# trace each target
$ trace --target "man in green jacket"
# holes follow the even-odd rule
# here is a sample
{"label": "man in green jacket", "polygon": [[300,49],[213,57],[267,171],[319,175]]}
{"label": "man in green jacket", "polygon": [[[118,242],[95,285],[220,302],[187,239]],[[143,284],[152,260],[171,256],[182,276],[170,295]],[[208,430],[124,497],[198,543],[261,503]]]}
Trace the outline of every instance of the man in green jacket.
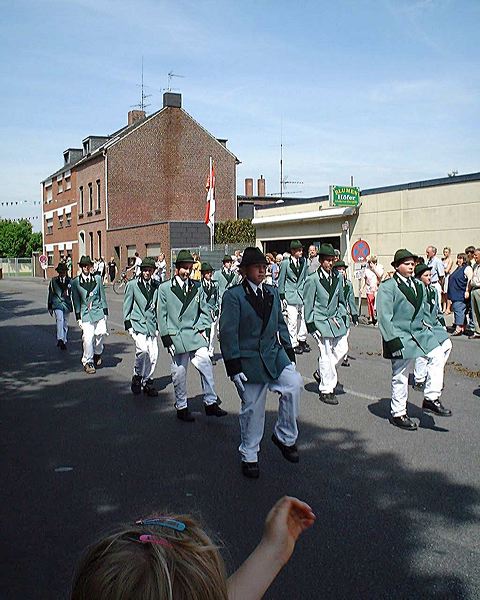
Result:
{"label": "man in green jacket", "polygon": [[85,372],[89,374],[95,373],[97,367],[102,364],[103,338],[107,334],[107,323],[108,309],[102,279],[97,275],[91,274],[93,263],[89,256],[82,256],[79,265],[81,269],[80,275],[72,280],[72,298],[77,322],[82,330],[83,350],[82,362]]}
{"label": "man in green jacket", "polygon": [[211,319],[210,327],[206,331],[209,342],[208,352],[212,363],[214,366],[216,363],[214,352],[214,347],[215,335],[219,312],[219,297],[218,284],[212,279],[213,271],[213,267],[207,262],[203,262],[201,265],[201,282]]}
{"label": "man in green jacket", "polygon": [[240,278],[237,272],[232,269],[232,257],[226,254],[223,259],[223,264],[222,269],[214,272],[212,279],[218,284],[218,296],[219,308],[221,309],[223,295],[226,290],[236,285],[240,282]]}
{"label": "man in green jacket", "polygon": [[[424,286],[413,277],[416,255],[406,249],[398,249],[391,265],[396,269],[393,277],[380,284],[376,301],[378,324],[383,340],[383,357],[390,359],[392,367],[391,406],[392,424],[402,429],[412,431],[417,430],[417,425],[407,416],[408,376],[417,357],[425,356],[428,362],[427,367],[428,374],[425,389],[424,409],[441,415],[444,410],[439,401],[443,383],[444,353],[437,339],[428,325],[428,308]],[[441,408],[437,407],[437,402]]]}
{"label": "man in green jacket", "polygon": [[307,277],[304,293],[305,309],[305,319],[308,332],[312,334],[319,347],[318,371],[319,375],[319,399],[327,404],[338,405],[338,400],[335,394],[335,390],[338,380],[336,368],[338,363],[345,355],[345,347],[347,328],[344,318],[346,311],[343,283],[343,276],[332,269],[335,258],[335,249],[329,244],[321,244],[319,251],[319,269]]}
{"label": "man in green jacket", "polygon": [[55,312],[57,339],[57,346],[64,350],[68,349],[66,347],[68,331],[68,318],[73,309],[71,297],[71,280],[68,276],[68,268],[66,264],[61,262],[56,268],[58,276],[51,279],[49,286],[47,306],[51,316]]}
{"label": "man in green jacket", "polygon": [[294,351],[297,355],[305,352],[310,352],[310,347],[306,341],[307,335],[307,330],[305,325],[304,306],[304,287],[308,271],[308,265],[307,261],[303,256],[303,246],[299,240],[293,240],[290,245],[290,258],[282,261],[280,268],[278,279],[278,289],[282,303],[282,308],[286,318],[286,322]]}
{"label": "man in green jacket", "polygon": [[223,308],[220,318],[220,345],[227,373],[235,385],[241,400],[240,418],[241,442],[239,449],[242,459],[242,474],[250,478],[258,478],[259,470],[257,457],[264,431],[266,394],[269,390],[279,394],[279,413],[271,439],[288,462],[297,463],[299,459],[296,443],[298,435],[297,420],[299,400],[304,381],[295,368],[295,356],[281,310],[281,304],[277,289],[263,282],[266,275],[267,259],[257,247],[245,248],[240,266],[243,277],[242,284],[226,291],[223,300]]}
{"label": "man in green jacket", "polygon": [[340,259],[333,264],[334,271],[335,270],[343,276],[343,288],[345,303],[341,305],[341,315],[345,322],[347,330],[344,341],[345,345],[345,353],[340,366],[348,367],[350,366],[348,354],[348,339],[352,322],[355,327],[357,325],[359,316],[352,283],[348,278],[347,264]]}
{"label": "man in green jacket", "polygon": [[181,250],[176,259],[174,275],[171,280],[161,284],[158,291],[157,312],[158,329],[164,346],[172,357],[171,370],[175,394],[175,405],[178,419],[189,423],[195,420],[188,408],[186,383],[187,379],[187,369],[190,361],[200,373],[204,400],[205,412],[207,416],[223,417],[228,413],[220,408],[214,384],[212,363],[208,354],[208,341],[206,331],[210,326],[211,318],[201,283],[191,280],[190,275],[195,260],[188,250]]}
{"label": "man in green jacket", "polygon": [[153,397],[158,396],[158,392],[154,387],[152,379],[158,356],[158,342],[157,309],[158,283],[151,278],[156,269],[154,259],[148,257],[143,259],[140,265],[140,276],[129,281],[126,287],[123,305],[123,315],[125,330],[128,331],[135,343],[136,353],[131,386],[132,392],[137,395],[143,390],[144,394]]}

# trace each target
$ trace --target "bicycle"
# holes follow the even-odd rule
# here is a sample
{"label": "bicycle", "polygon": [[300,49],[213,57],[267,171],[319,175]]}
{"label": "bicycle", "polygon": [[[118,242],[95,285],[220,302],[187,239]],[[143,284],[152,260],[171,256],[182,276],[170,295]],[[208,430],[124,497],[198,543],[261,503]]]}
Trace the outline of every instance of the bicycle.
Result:
{"label": "bicycle", "polygon": [[117,294],[121,294],[125,292],[126,284],[128,283],[129,279],[127,275],[126,271],[122,271],[120,277],[120,279],[117,279],[113,284],[113,291]]}

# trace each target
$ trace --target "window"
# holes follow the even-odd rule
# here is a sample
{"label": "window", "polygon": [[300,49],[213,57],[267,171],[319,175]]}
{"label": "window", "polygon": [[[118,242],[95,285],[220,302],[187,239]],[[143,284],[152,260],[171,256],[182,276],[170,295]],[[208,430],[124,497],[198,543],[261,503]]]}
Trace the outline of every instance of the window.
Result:
{"label": "window", "polygon": [[84,210],[84,197],[83,186],[80,186],[79,191],[79,216],[83,216]]}
{"label": "window", "polygon": [[92,183],[90,183],[88,184],[89,192],[88,190],[89,195],[88,200],[88,212],[91,216],[93,209],[93,192]]}
{"label": "window", "polygon": [[135,259],[136,245],[127,245],[127,266],[131,266],[135,263]]}
{"label": "window", "polygon": [[63,191],[63,181],[59,181],[61,182],[58,182],[58,194],[62,193]]}
{"label": "window", "polygon": [[52,186],[50,182],[50,184],[47,188],[46,186],[46,202],[48,203],[52,202]]}
{"label": "window", "polygon": [[71,213],[66,213],[65,218],[66,218],[66,222],[65,226],[68,227],[72,226],[71,225]]}
{"label": "window", "polygon": [[70,190],[71,188],[71,178],[69,177],[65,179],[65,188],[66,190]]}
{"label": "window", "polygon": [[89,232],[89,248],[90,246],[89,254],[92,260],[94,260],[94,251],[93,236],[93,232]]}
{"label": "window", "polygon": [[99,213],[101,209],[100,188],[100,180],[97,180],[96,183],[97,202],[97,204],[96,209]]}
{"label": "window", "polygon": [[146,244],[146,256],[151,257],[157,259],[158,256],[161,252],[161,248],[160,244]]}
{"label": "window", "polygon": [[46,229],[47,227],[46,234],[48,235],[53,233],[53,217],[46,219]]}
{"label": "window", "polygon": [[101,231],[97,231],[97,239],[98,257],[99,259],[102,255],[102,246]]}
{"label": "window", "polygon": [[63,214],[59,214],[58,217],[58,225],[59,229],[63,228],[64,216]]}
{"label": "window", "polygon": [[49,266],[53,266],[54,264],[54,252],[52,251],[47,251],[47,265]]}

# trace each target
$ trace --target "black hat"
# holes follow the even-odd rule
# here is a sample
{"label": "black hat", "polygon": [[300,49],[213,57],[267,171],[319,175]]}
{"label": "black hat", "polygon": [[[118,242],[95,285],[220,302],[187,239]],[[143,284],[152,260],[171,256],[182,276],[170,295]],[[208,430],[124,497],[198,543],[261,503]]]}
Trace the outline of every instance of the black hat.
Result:
{"label": "black hat", "polygon": [[200,271],[203,273],[206,272],[211,272],[214,270],[210,263],[206,262],[202,262]]}
{"label": "black hat", "polygon": [[155,269],[156,269],[155,261],[153,258],[149,257],[145,257],[140,265],[140,269],[148,268]]}
{"label": "black hat", "polygon": [[420,277],[424,272],[433,270],[428,265],[424,264],[419,264],[415,266],[414,274],[415,272],[415,277],[420,278]]}
{"label": "black hat", "polygon": [[59,273],[66,273],[68,270],[68,268],[66,264],[62,262],[60,262],[57,266],[55,270]]}
{"label": "black hat", "polygon": [[290,250],[294,250],[303,249],[303,247],[302,243],[298,240],[292,240],[290,244]]}
{"label": "black hat", "polygon": [[342,267],[347,268],[347,267],[346,263],[342,260],[339,260],[333,263],[333,265],[334,268]]}
{"label": "black hat", "polygon": [[246,267],[250,265],[262,264],[263,265],[268,265],[268,262],[264,254],[256,247],[247,247],[243,253],[242,260],[239,266],[242,267]]}
{"label": "black hat", "polygon": [[80,267],[87,266],[93,266],[93,261],[91,260],[89,255],[83,256],[82,256],[78,264],[79,264]]}
{"label": "black hat", "polygon": [[195,260],[189,250],[181,249],[183,250],[180,250],[176,258],[175,265],[177,265],[181,263],[195,263]]}
{"label": "black hat", "polygon": [[232,257],[229,255],[224,255],[223,259],[222,260],[223,263],[228,262],[232,262]]}
{"label": "black hat", "polygon": [[398,250],[397,250],[394,256],[394,260],[392,261],[391,265],[396,268],[397,266],[403,262],[408,259],[414,259],[414,260],[418,257],[407,249],[400,249]]}
{"label": "black hat", "polygon": [[326,243],[322,244],[321,245],[318,251],[318,254],[321,258],[322,256],[329,257],[334,257],[335,255],[335,250],[331,244],[324,244]]}

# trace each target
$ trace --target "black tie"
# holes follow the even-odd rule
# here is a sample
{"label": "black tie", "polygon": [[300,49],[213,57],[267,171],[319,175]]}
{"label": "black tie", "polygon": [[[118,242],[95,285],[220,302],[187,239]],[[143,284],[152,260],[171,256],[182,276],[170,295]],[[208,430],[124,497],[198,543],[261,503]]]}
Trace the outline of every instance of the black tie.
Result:
{"label": "black tie", "polygon": [[185,281],[184,285],[183,286],[183,291],[185,296],[187,295],[188,291],[188,281]]}
{"label": "black tie", "polygon": [[258,300],[261,302],[263,302],[263,296],[262,289],[259,287],[258,287],[256,292]]}

